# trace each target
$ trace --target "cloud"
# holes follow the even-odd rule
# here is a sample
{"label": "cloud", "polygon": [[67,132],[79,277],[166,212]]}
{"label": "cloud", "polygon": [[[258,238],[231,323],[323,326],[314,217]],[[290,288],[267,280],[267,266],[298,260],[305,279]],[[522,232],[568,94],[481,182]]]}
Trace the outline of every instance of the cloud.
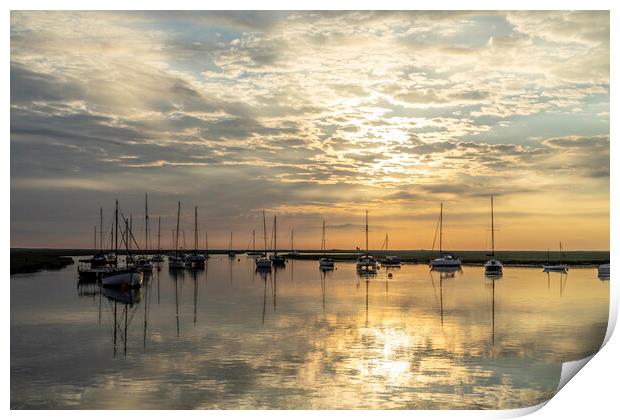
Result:
{"label": "cloud", "polygon": [[[124,192],[152,188],[190,200],[208,200],[213,212],[226,220],[263,208],[316,215],[320,212],[350,213],[365,202],[375,205],[385,196],[403,206],[434,192],[450,197],[526,192],[533,182],[548,185],[549,174],[589,185],[593,191],[603,191],[609,167],[608,119],[600,118],[609,109],[609,14],[592,12],[49,12],[11,12],[11,180],[13,189],[36,195],[56,182],[56,189],[85,195],[89,189],[110,192],[110,186]],[[13,206],[16,221],[27,200],[21,193]]]}

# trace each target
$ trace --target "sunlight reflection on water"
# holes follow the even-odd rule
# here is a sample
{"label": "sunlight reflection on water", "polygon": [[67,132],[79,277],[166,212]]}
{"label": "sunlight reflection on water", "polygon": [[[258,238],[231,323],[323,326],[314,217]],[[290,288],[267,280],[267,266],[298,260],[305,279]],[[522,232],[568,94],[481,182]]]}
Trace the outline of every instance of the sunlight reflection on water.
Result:
{"label": "sunlight reflection on water", "polygon": [[255,273],[253,260],[244,256],[232,261],[225,256],[212,256],[205,270],[169,272],[166,264],[147,281],[145,287],[131,295],[87,286],[76,288],[76,268],[71,266],[61,271],[11,276],[11,408],[515,408],[536,404],[550,397],[558,384],[561,362],[583,358],[597,350],[604,336],[608,317],[609,283],[598,280],[595,268],[571,269],[568,275],[543,273],[539,268],[506,267],[504,276],[496,281],[485,279],[482,267],[464,267],[462,272],[451,275],[429,272],[427,265],[406,265],[369,279],[359,279],[351,262],[336,263],[337,269],[322,276],[315,261],[289,261],[286,268],[265,276]]}

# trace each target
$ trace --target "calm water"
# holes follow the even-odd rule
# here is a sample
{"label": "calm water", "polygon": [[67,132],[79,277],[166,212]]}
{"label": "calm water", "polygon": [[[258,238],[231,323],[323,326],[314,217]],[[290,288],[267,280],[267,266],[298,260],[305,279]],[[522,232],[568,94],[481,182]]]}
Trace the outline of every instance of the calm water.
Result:
{"label": "calm water", "polygon": [[172,274],[165,263],[136,294],[110,293],[93,286],[77,287],[76,265],[60,271],[11,276],[11,408],[307,408],[513,408],[534,405],[550,397],[557,386],[562,362],[585,357],[598,349],[606,332],[610,283],[598,280],[595,268],[571,269],[568,275],[547,274],[536,268],[506,267],[504,277],[495,281],[485,279],[482,267],[466,267],[452,277],[430,272],[426,265],[405,265],[366,281],[357,277],[353,263],[337,263],[337,270],[322,278],[316,261],[289,261],[286,268],[265,277],[255,273],[253,260],[244,256],[231,262],[226,256],[213,256],[205,270]]}

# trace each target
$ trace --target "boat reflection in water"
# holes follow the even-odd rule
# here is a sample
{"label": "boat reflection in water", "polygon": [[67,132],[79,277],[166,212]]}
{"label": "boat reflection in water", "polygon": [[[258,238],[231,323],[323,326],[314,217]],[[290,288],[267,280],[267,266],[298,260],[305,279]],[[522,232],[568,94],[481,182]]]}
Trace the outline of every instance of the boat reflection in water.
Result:
{"label": "boat reflection in water", "polygon": [[568,276],[568,272],[560,270],[561,271],[543,271],[547,277],[547,288],[550,289],[552,281],[556,280],[557,278],[559,290],[559,296],[562,297],[565,290]]}
{"label": "boat reflection in water", "polygon": [[[484,266],[471,266],[464,270],[430,270],[426,264],[407,264],[398,269],[381,269],[376,275],[359,276],[354,261],[340,261],[337,270],[319,271],[317,260],[296,260],[280,270],[256,270],[253,258],[230,261],[225,254],[212,256],[204,270],[158,270],[137,290],[109,289],[75,283],[75,267],[11,279],[11,332],[12,404],[22,407],[76,408],[76,400],[65,399],[67,386],[78,390],[80,408],[255,408],[259,399],[266,408],[452,408],[515,408],[542,402],[554,394],[563,361],[587,357],[599,349],[606,332],[610,283],[599,281],[596,268],[573,268],[570,285],[563,273],[544,273],[537,267],[512,267],[501,277],[485,277]],[[59,361],[73,367],[58,376]],[[291,387],[311,391],[298,395],[290,392]]]}
{"label": "boat reflection in water", "polygon": [[142,289],[126,289],[126,290],[107,288],[101,288],[102,293],[112,305],[113,317],[113,355],[117,356],[118,339],[122,340],[123,354],[127,355],[128,328],[136,313],[138,307],[136,304],[140,302],[142,298]]}
{"label": "boat reflection in water", "polygon": [[462,270],[460,266],[456,267],[445,267],[435,266],[429,271],[434,292],[436,291],[435,286],[434,273],[438,273],[439,279],[439,304],[440,320],[442,327],[444,324],[444,316],[443,293],[443,283],[444,279],[453,279],[457,273],[462,273]]}
{"label": "boat reflection in water", "polygon": [[[495,346],[495,297],[496,281],[500,280],[503,276],[502,272],[489,273],[487,270],[485,273],[485,286],[492,289],[491,319],[492,317],[492,345]],[[486,271],[486,265],[485,268]]]}

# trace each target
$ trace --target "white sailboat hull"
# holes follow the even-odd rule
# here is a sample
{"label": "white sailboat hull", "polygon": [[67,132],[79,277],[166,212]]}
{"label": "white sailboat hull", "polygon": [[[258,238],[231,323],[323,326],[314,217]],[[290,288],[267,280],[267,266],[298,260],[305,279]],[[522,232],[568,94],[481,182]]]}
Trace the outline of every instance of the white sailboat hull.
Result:
{"label": "white sailboat hull", "polygon": [[178,269],[185,268],[185,263],[183,259],[175,257],[171,257],[170,259],[169,257],[169,268],[172,269]]}
{"label": "white sailboat hull", "polygon": [[271,269],[272,265],[272,261],[268,258],[263,257],[255,260],[256,262],[256,267],[260,269]]}
{"label": "white sailboat hull", "polygon": [[332,259],[328,258],[321,258],[319,261],[319,263],[320,269],[325,270],[333,270],[334,268],[334,262]]}
{"label": "white sailboat hull", "polygon": [[378,265],[377,261],[374,257],[370,256],[364,256],[357,259],[356,267],[358,274],[376,274]]}
{"label": "white sailboat hull", "polygon": [[565,264],[557,264],[553,265],[543,265],[543,270],[546,271],[566,271],[568,270],[568,266]]}
{"label": "white sailboat hull", "polygon": [[448,258],[444,257],[440,257],[432,260],[430,262],[431,267],[460,267],[461,265],[461,260],[459,259]]}
{"label": "white sailboat hull", "polygon": [[143,273],[134,271],[129,271],[125,272],[121,272],[107,276],[102,279],[102,286],[107,287],[123,287],[136,288],[141,287],[144,278]]}
{"label": "white sailboat hull", "polygon": [[488,261],[487,261],[484,266],[486,275],[487,274],[499,274],[503,272],[503,267],[500,261],[493,259]]}
{"label": "white sailboat hull", "polygon": [[598,267],[598,276],[601,278],[609,278],[610,276],[610,264],[603,264]]}

